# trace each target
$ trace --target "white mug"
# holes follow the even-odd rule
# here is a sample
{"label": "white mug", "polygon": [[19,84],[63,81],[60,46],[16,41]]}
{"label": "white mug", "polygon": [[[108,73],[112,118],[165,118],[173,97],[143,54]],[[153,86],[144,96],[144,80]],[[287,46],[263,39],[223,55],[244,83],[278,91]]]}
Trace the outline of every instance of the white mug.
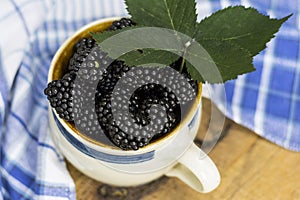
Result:
{"label": "white mug", "polygon": [[[51,136],[56,146],[62,153],[75,167],[88,176],[96,180],[109,184],[119,186],[134,186],[146,183],[156,179],[164,175],[178,178],[197,191],[204,193],[214,190],[220,184],[220,175],[213,161],[198,147],[193,142],[200,125],[201,111],[201,95],[202,85],[199,85],[199,91],[196,99],[186,116],[176,128],[172,132],[165,136],[136,151],[125,151],[108,145],[102,144],[87,137],[77,131],[68,123],[59,117],[55,111],[49,105],[49,119]],[[113,21],[119,18],[110,18],[96,21],[85,26],[79,30],[66,41],[57,52],[52,61],[49,72],[48,79],[49,82],[55,79],[61,75],[60,69],[65,65],[66,59],[70,54],[73,44],[81,37],[85,36],[91,31],[101,31],[108,27]]]}

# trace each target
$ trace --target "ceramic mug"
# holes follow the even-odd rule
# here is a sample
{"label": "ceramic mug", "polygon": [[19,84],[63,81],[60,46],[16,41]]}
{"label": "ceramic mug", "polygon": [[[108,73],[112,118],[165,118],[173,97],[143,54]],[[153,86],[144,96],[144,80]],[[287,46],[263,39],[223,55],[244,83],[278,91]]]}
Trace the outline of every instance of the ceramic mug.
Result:
{"label": "ceramic mug", "polygon": [[[201,112],[201,98],[202,86],[200,83],[197,98],[184,118],[176,128],[165,136],[136,151],[124,151],[116,147],[104,144],[87,137],[79,132],[69,123],[60,118],[56,112],[49,105],[49,120],[51,136],[56,146],[70,163],[86,175],[96,180],[109,184],[119,186],[134,186],[146,183],[165,175],[178,178],[197,191],[204,193],[209,192],[216,188],[220,182],[220,175],[213,161],[198,147],[193,142],[200,124]],[[80,38],[86,36],[91,32],[100,31],[106,29],[112,22],[119,18],[109,18],[93,22],[83,27],[68,39],[64,43],[59,49],[53,59],[50,68],[48,76],[48,82],[60,78],[71,54],[73,46]]]}

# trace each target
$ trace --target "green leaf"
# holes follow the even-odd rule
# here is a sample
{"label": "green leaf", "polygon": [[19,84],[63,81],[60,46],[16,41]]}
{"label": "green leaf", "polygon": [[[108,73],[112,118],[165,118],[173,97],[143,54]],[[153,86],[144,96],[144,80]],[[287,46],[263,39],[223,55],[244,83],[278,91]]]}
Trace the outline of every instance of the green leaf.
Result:
{"label": "green leaf", "polygon": [[221,41],[229,41],[233,42],[237,44],[243,48],[248,50],[253,56],[256,55],[266,47],[266,43],[270,40],[279,29],[280,27],[291,15],[285,17],[281,19],[272,19],[268,16],[259,13],[256,9],[252,8],[246,8],[242,6],[236,6],[232,7],[229,7],[222,10],[216,12],[210,16],[202,20],[197,26],[198,31],[195,37],[197,41],[208,38],[213,39],[217,39]]}
{"label": "green leaf", "polygon": [[237,45],[228,41],[223,41],[212,39],[205,39],[200,41],[200,43],[203,49],[202,53],[205,49],[206,53],[199,54],[199,48],[195,48],[195,45],[191,45],[186,55],[186,59],[188,62],[186,66],[188,71],[194,80],[198,80],[199,82],[222,83],[234,79],[239,75],[250,72],[255,70],[252,63],[252,58],[251,54],[248,50],[244,49]]}
{"label": "green leaf", "polygon": [[103,51],[107,52],[109,56],[115,59],[123,60],[128,65],[132,66],[143,65],[151,63],[157,63],[167,65],[169,65],[178,59],[184,52],[184,44],[192,39],[184,34],[178,33],[176,35],[175,31],[169,29],[152,27],[137,27],[132,27],[122,30],[110,32],[98,33],[92,33],[92,35],[97,42],[100,46]]}
{"label": "green leaf", "polygon": [[142,0],[126,0],[127,9],[129,13],[132,17],[132,20],[136,22],[139,26],[156,27],[168,28],[169,29],[174,30],[192,37],[194,36],[196,24],[197,17],[196,10],[196,4],[195,0]]}

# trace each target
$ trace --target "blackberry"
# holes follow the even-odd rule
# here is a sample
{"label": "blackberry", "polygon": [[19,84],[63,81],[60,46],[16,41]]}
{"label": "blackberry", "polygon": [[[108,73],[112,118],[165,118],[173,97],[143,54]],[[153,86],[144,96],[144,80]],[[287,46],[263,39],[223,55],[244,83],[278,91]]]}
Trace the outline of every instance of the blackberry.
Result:
{"label": "blackberry", "polygon": [[[157,138],[168,133],[170,131],[177,126],[180,121],[181,117],[181,113],[180,106],[179,102],[175,94],[167,88],[155,83],[150,83],[143,86],[137,89],[131,97],[129,101],[129,110],[131,117],[135,119],[135,123],[145,126],[150,124],[151,120],[156,120],[152,122],[154,127],[147,127],[147,131],[152,134],[153,139]],[[160,107],[156,105],[160,105]]]}
{"label": "blackberry", "polygon": [[99,93],[105,94],[110,93],[112,92],[115,86],[119,80],[126,72],[130,70],[130,67],[126,66],[123,61],[120,61],[116,60],[109,65],[106,70],[106,75],[105,73],[104,79],[100,80],[98,84],[97,91]]}
{"label": "blackberry", "polygon": [[82,63],[86,60],[87,56],[91,53],[92,50],[96,45],[94,40],[90,38],[82,38],[74,45],[73,54],[69,61],[68,68],[68,70],[78,71],[81,66],[81,62]]}
{"label": "blackberry", "polygon": [[81,65],[76,67],[78,67],[78,71],[77,73],[79,77],[80,78],[85,81],[90,82],[97,82],[102,79],[103,75],[104,74],[106,70],[105,69],[111,61],[111,59],[106,56],[106,54],[100,51],[99,47],[94,47],[90,53],[85,59],[85,61],[80,64]]}
{"label": "blackberry", "polygon": [[62,79],[59,80],[55,80],[49,83],[47,87],[44,91],[44,94],[47,95],[47,99],[49,100],[51,106],[55,109],[59,116],[67,121],[74,121],[73,105],[74,83],[75,77],[76,79],[76,75],[74,72],[70,72],[66,74],[65,74]]}
{"label": "blackberry", "polygon": [[113,22],[111,26],[110,26],[108,30],[114,31],[120,29],[124,28],[125,27],[137,25],[130,19],[126,18],[123,18],[119,20]]}

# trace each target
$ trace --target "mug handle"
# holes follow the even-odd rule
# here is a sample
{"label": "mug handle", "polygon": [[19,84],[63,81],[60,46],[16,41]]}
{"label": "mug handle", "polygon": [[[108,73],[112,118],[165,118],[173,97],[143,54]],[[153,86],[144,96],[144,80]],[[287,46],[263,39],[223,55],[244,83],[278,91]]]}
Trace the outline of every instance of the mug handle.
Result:
{"label": "mug handle", "polygon": [[202,193],[207,193],[215,189],[219,185],[220,181],[220,176],[219,172],[217,168],[211,159],[198,147],[193,143],[189,148],[179,160],[177,164],[169,171],[165,175],[172,177],[176,177],[178,178],[195,190]]}

